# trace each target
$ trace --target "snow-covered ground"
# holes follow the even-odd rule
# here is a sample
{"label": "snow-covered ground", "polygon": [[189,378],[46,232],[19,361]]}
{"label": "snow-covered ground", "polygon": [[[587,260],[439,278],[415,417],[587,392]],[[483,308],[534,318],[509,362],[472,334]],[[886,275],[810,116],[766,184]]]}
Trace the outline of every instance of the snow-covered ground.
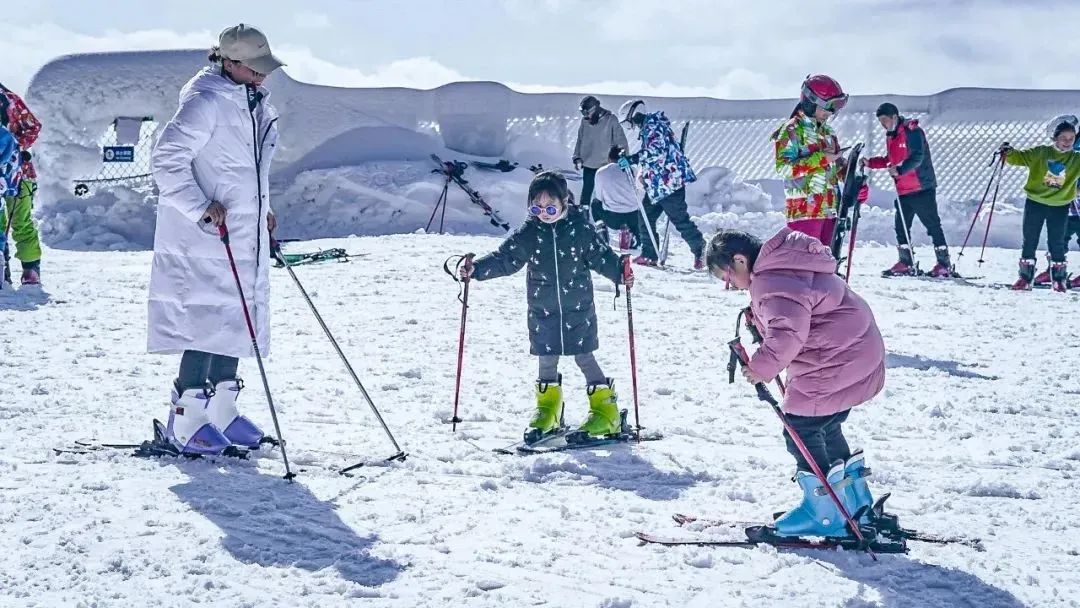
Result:
{"label": "snow-covered ground", "polygon": [[[473,286],[467,337],[461,423],[455,435],[444,421],[451,413],[459,312],[457,286],[440,269],[448,254],[490,251],[500,241],[484,236],[395,235],[294,244],[294,250],[343,245],[358,258],[296,269],[409,457],[404,463],[365,467],[353,478],[338,476],[333,468],[391,455],[391,447],[283,270],[273,270],[273,357],[266,363],[297,480],[287,484],[278,453],[247,462],[140,460],[118,452],[56,456],[51,448],[82,438],[135,442],[147,437],[152,417],[163,418],[177,358],[144,354],[149,253],[46,251],[46,294],[16,293],[0,301],[0,606],[605,606],[868,606],[953,607],[1076,606],[1080,580],[1080,451],[1079,378],[1074,362],[1079,296],[877,277],[895,256],[892,248],[860,247],[852,284],[871,303],[886,338],[889,370],[884,393],[852,415],[847,434],[867,451],[874,492],[893,491],[890,505],[908,526],[929,532],[982,537],[987,551],[913,544],[909,556],[886,555],[874,564],[864,554],[739,549],[639,547],[634,531],[689,535],[670,521],[676,511],[753,521],[794,503],[797,493],[776,420],[745,383],[727,384],[725,346],[745,298],[704,275],[641,269],[634,299],[643,426],[665,433],[663,441],[563,454],[527,457],[496,455],[490,449],[518,439],[530,412],[536,371],[525,341],[523,275]],[[625,299],[612,308],[613,288],[597,279],[602,362],[630,407]],[[1018,253],[994,248],[980,270],[970,250],[959,265],[982,285],[1012,281]],[[270,420],[254,362],[244,362],[243,410],[270,429]],[[576,423],[587,410],[582,378],[567,362],[567,417]],[[677,243],[672,262],[687,267],[685,245]]]}

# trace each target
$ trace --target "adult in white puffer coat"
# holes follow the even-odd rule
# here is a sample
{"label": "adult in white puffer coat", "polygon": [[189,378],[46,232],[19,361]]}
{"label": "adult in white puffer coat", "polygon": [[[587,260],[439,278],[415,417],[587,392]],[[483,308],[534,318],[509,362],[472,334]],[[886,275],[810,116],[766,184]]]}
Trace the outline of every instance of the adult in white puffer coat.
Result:
{"label": "adult in white puffer coat", "polygon": [[269,93],[261,86],[266,75],[283,65],[271,52],[265,36],[254,27],[242,24],[224,30],[210,55],[212,65],[200,71],[181,89],[179,109],[162,131],[152,153],[152,170],[159,194],[148,311],[148,350],[152,353],[183,353],[180,371],[173,388],[172,403],[166,435],[176,450],[192,453],[219,453],[231,444],[255,447],[264,435],[251,421],[237,413],[235,401],[242,384],[235,374],[239,357],[254,356],[242,303],[218,227],[226,224],[238,273],[262,355],[269,352],[269,288],[270,232],[276,227],[269,200],[268,171],[277,140],[277,112],[268,102]]}

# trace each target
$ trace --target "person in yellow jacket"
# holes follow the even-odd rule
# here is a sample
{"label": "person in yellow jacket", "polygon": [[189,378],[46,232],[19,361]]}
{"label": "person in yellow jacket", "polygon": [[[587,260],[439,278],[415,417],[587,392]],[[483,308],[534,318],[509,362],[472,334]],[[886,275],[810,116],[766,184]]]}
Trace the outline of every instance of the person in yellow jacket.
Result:
{"label": "person in yellow jacket", "polygon": [[1027,290],[1033,287],[1036,261],[1035,253],[1042,230],[1045,224],[1051,263],[1051,287],[1056,291],[1065,291],[1069,288],[1066,258],[1066,230],[1069,206],[1077,196],[1077,181],[1080,176],[1080,152],[1072,150],[1076,139],[1077,119],[1074,115],[1058,116],[1047,125],[1047,132],[1054,144],[1033,147],[1025,150],[1016,149],[1005,143],[998,149],[1006,164],[1028,168],[1029,174],[1024,189],[1026,196],[1023,218],[1023,242],[1018,279],[1011,288],[1018,290]]}

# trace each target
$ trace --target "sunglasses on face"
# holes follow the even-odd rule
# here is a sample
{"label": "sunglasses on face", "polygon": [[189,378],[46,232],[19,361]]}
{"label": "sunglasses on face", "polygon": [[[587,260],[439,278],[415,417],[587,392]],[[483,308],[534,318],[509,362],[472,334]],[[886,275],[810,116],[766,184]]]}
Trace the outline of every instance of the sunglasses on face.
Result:
{"label": "sunglasses on face", "polygon": [[543,207],[536,205],[532,205],[529,209],[530,214],[534,216],[539,216],[543,212],[549,215],[557,215],[559,212],[559,207],[554,205],[550,205]]}
{"label": "sunglasses on face", "polygon": [[591,114],[595,106],[592,106],[588,107],[584,107],[580,108],[580,112],[583,116],[587,116]]}

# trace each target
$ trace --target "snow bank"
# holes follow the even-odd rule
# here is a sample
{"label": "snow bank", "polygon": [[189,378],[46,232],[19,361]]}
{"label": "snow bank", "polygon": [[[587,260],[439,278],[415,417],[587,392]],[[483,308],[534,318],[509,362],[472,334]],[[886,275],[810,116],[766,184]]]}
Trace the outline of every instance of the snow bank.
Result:
{"label": "snow bank", "polygon": [[[427,91],[400,88],[350,89],[303,84],[278,71],[266,83],[282,115],[280,144],[271,170],[273,203],[289,236],[319,237],[410,232],[423,228],[442,187],[427,156],[434,152],[446,159],[515,160],[522,165],[516,172],[483,174],[471,169],[467,176],[488,202],[510,219],[521,217],[523,185],[531,177],[525,167],[539,163],[548,168],[568,168],[580,117],[575,113],[580,94],[522,94],[494,82],[455,83]],[[152,246],[154,196],[148,174],[148,151],[159,127],[173,115],[179,89],[205,62],[205,50],[86,54],[61,57],[43,67],[29,85],[27,98],[46,126],[35,150],[42,179],[37,209],[46,241],[54,246],[81,249],[144,249]],[[734,101],[703,98],[645,98],[651,108],[664,109],[677,128],[691,121],[687,151],[702,179],[687,191],[691,211],[705,230],[735,225],[764,235],[782,224],[782,191],[773,171],[767,137],[793,106],[793,100]],[[1042,120],[1072,106],[1073,92],[957,89],[926,97],[889,96],[906,114],[919,118],[928,132],[938,173],[942,215],[950,242],[962,241],[988,174],[986,155],[1003,139],[1022,146],[1043,141]],[[834,122],[843,142],[867,141],[870,153],[880,152],[884,140],[872,112],[884,96],[856,96]],[[145,117],[153,120],[144,128],[135,164],[102,164],[101,144],[117,117]],[[890,183],[883,171],[873,175],[874,194],[860,229],[862,239],[893,243]],[[451,193],[446,227],[455,232],[491,233],[490,223],[457,192]],[[996,209],[990,245],[1012,247],[1020,241],[1015,201]],[[1006,170],[1001,192],[1016,195],[1024,177],[1022,169]],[[615,108],[625,99],[618,96],[599,96],[606,107]],[[90,185],[82,198],[73,194],[77,182]],[[120,170],[126,178],[101,181]],[[915,243],[924,242],[921,229],[915,228]]]}

